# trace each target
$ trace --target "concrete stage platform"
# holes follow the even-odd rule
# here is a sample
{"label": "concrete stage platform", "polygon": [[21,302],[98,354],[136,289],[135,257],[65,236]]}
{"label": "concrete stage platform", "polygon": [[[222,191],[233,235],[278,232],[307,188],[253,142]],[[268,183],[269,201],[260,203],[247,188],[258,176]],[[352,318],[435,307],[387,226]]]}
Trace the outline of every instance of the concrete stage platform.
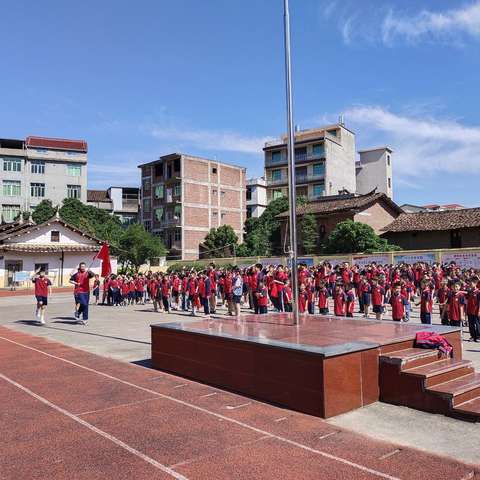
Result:
{"label": "concrete stage platform", "polygon": [[327,418],[370,404],[380,399],[380,357],[391,353],[413,348],[416,332],[428,330],[443,334],[454,348],[454,359],[461,359],[462,349],[460,328],[340,318],[315,315],[302,316],[299,325],[293,326],[291,314],[272,314],[265,315],[246,315],[237,320],[230,318],[215,318],[189,322],[182,322],[152,325],[152,363],[155,368],[173,373],[305,413]]}

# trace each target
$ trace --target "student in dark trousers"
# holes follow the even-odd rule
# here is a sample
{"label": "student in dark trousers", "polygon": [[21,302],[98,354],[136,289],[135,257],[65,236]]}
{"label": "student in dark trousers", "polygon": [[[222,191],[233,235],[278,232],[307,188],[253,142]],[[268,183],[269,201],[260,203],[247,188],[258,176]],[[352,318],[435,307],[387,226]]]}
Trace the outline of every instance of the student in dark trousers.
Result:
{"label": "student in dark trousers", "polygon": [[[81,262],[76,273],[71,277],[69,282],[75,286],[75,298],[79,305],[79,307],[76,313],[77,320],[83,325],[87,325],[89,317],[90,279],[94,277],[94,273],[89,270],[88,271],[85,263]],[[78,320],[81,314],[82,316],[82,321]]]}

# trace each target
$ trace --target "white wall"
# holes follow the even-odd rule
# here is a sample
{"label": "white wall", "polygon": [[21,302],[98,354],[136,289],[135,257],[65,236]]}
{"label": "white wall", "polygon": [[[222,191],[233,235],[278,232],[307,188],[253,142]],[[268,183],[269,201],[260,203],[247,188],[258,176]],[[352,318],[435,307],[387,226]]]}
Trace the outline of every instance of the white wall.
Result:
{"label": "white wall", "polygon": [[[378,192],[382,192],[393,199],[392,157],[392,153],[384,148],[360,152],[360,158],[361,168],[357,170],[357,193],[361,194],[365,194],[376,188]],[[387,155],[390,155],[390,165],[388,165],[387,159]],[[390,186],[387,184],[390,177]]]}

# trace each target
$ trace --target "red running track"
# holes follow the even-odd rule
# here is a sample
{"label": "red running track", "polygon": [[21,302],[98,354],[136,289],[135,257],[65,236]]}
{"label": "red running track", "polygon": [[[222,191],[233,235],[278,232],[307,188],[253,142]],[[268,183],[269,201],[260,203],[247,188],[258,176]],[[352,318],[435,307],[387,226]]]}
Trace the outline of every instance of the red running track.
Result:
{"label": "red running track", "polygon": [[2,429],[0,440],[0,479],[89,479],[209,479],[313,479],[463,479],[480,478],[478,469],[448,459],[374,440],[331,426],[323,420],[283,409],[157,371],[101,357],[54,342],[0,327],[0,414]]}

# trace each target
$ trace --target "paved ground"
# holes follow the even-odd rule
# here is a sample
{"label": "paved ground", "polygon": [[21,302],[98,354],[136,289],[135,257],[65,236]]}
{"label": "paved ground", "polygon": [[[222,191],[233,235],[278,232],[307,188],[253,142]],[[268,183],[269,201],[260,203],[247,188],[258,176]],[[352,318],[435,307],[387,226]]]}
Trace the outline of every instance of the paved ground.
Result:
{"label": "paved ground", "polygon": [[[106,357],[147,366],[150,356],[150,323],[190,319],[183,314],[164,314],[154,313],[150,305],[121,308],[92,306],[91,320],[88,327],[72,324],[72,295],[56,293],[49,304],[48,326],[38,327],[32,323],[33,307],[30,297],[8,297],[0,299],[0,323],[15,331],[29,333]],[[343,428],[353,432],[389,442],[396,445],[392,451],[399,450],[403,452],[406,447],[418,448],[431,453],[450,456],[458,460],[479,465],[480,425],[467,423],[441,416],[432,415],[405,408],[378,403],[368,407],[325,421],[304,416],[313,426],[307,426],[322,432],[327,429],[328,434]],[[473,359],[480,371],[480,345],[464,341],[464,357]],[[211,388],[176,378],[177,386],[186,383],[194,390]],[[229,406],[236,406],[252,401],[234,395],[237,402]],[[253,402],[256,408],[264,409],[275,408]],[[93,407],[85,407],[81,412],[98,409],[98,405]],[[331,439],[338,438],[338,447],[342,446],[341,438],[334,434]],[[122,368],[137,368],[122,362]],[[95,364],[103,365],[107,360],[96,360]],[[220,394],[218,390],[210,389],[216,396]],[[139,369],[151,375],[152,370]],[[417,313],[411,321],[418,321]],[[0,356],[4,349],[0,344]],[[349,451],[353,448],[349,446],[344,451]],[[455,474],[452,478],[463,478]],[[291,412],[281,411],[288,416]],[[413,478],[408,475],[400,478]],[[111,365],[120,365],[113,361]],[[185,387],[178,387],[179,392]],[[161,434],[162,428],[156,433]],[[22,354],[16,351],[20,358]],[[0,372],[5,374],[0,366]]]}
{"label": "paved ground", "polygon": [[288,411],[157,371],[105,358],[0,326],[0,409],[2,422],[0,478],[8,480],[39,478],[58,479],[213,479],[388,479],[465,479],[480,478],[480,471],[473,467],[386,442],[369,440],[360,435],[332,426],[320,419]]}

